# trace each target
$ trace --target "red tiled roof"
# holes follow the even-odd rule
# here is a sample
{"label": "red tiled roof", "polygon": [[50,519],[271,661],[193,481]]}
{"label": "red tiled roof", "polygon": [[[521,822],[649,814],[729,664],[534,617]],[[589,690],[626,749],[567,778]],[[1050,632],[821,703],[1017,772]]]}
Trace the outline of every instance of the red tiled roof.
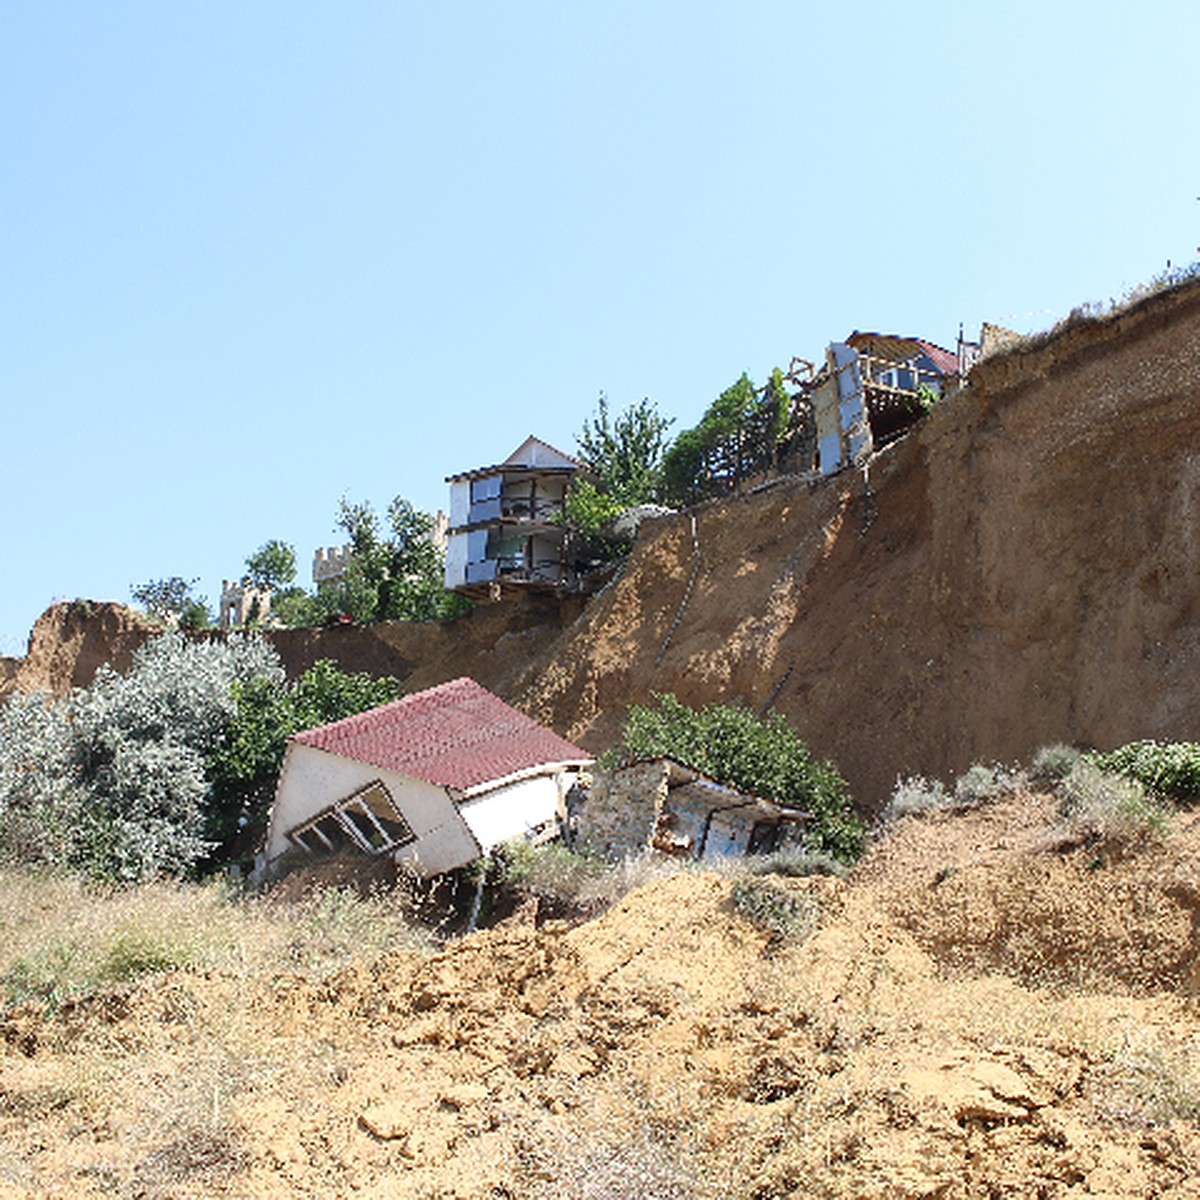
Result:
{"label": "red tiled roof", "polygon": [[351,717],[295,735],[293,741],[459,791],[547,764],[590,762],[590,755],[511,707],[466,676]]}
{"label": "red tiled roof", "polygon": [[957,374],[958,369],[958,361],[957,354],[922,339],[915,339],[943,375]]}

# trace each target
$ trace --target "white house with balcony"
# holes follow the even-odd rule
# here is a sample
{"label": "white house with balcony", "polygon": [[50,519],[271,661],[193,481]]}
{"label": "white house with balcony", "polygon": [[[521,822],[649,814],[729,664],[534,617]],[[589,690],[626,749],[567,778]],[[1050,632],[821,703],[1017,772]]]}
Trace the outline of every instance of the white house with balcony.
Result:
{"label": "white house with balcony", "polygon": [[504,583],[528,587],[557,587],[573,583],[573,574],[565,554],[565,529],[561,522],[570,485],[585,464],[531,435],[503,462],[450,476],[450,511],[445,563],[445,588],[478,595]]}

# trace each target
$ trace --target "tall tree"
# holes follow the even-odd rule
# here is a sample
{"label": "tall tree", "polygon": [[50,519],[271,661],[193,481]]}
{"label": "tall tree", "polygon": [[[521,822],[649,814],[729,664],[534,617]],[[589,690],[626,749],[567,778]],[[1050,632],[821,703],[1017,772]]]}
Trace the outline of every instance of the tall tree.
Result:
{"label": "tall tree", "polygon": [[577,440],[581,455],[598,479],[600,490],[612,498],[617,505],[624,507],[652,500],[657,491],[666,444],[666,432],[674,420],[662,416],[648,398],[628,407],[610,421],[607,397],[601,393],[596,414],[590,421],[585,421]]}
{"label": "tall tree", "polygon": [[777,449],[786,433],[791,402],[780,370],[774,370],[766,387],[758,390],[745,372],[709,406],[697,427],[682,431],[665,454],[662,471],[662,495],[671,503],[693,503],[704,498],[738,490],[745,480],[776,466]]}
{"label": "tall tree", "polygon": [[225,726],[219,746],[207,757],[207,770],[213,786],[213,799],[209,808],[206,835],[220,848],[226,848],[245,825],[259,825],[266,820],[288,738],[296,732],[328,723],[395,700],[400,692],[397,679],[342,672],[331,660],[320,660],[293,684],[276,675],[263,675],[234,682],[232,691],[237,713]]}
{"label": "tall tree", "polygon": [[388,507],[386,529],[369,501],[351,503],[344,497],[340,503],[338,524],[349,538],[352,554],[344,581],[324,597],[323,602],[347,612],[359,622],[393,619],[425,621],[446,619],[461,614],[469,604],[463,598],[444,590],[442,551],[434,540],[435,520],[398,495]]}
{"label": "tall tree", "polygon": [[278,591],[294,582],[296,575],[296,563],[295,552],[292,546],[278,539],[270,539],[245,559],[247,580],[256,588],[273,591]]}
{"label": "tall tree", "polygon": [[199,629],[206,628],[211,624],[212,616],[205,597],[193,595],[192,590],[198,579],[186,580],[181,577],[170,577],[131,586],[131,599],[143,606],[147,612],[165,622],[176,624],[185,629]]}

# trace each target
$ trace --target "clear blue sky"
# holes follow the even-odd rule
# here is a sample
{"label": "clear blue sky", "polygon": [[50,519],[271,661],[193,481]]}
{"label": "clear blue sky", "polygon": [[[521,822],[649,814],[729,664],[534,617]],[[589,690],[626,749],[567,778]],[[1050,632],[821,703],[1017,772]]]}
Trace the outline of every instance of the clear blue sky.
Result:
{"label": "clear blue sky", "polygon": [[789,2],[409,2],[9,0],[0,8],[0,492],[4,513],[0,584],[0,653],[20,654],[33,621],[55,598],[129,599],[130,584],[172,575],[195,577],[210,603],[258,545],[275,536],[295,545],[305,584],[313,548],[332,543],[339,496],[384,506],[399,493],[427,511],[446,504],[444,475],[502,459],[531,431],[568,451],[602,389],[616,410],[647,396],[684,428],[743,370],[759,381],[796,353],[810,357],[856,328],[916,334],[947,345],[985,319],[1027,330],[1045,327],[1080,301],[1109,300],[1165,266],[1195,259],[1200,238],[1200,4],[1066,0],[844,5]]}

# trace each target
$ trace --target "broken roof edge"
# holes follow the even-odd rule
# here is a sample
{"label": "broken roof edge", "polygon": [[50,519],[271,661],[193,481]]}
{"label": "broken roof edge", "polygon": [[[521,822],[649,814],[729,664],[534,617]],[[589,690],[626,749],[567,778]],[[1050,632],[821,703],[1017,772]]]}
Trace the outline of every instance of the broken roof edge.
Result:
{"label": "broken roof edge", "polygon": [[699,783],[738,798],[741,804],[756,802],[772,806],[784,814],[794,814],[801,817],[812,816],[803,810],[790,808],[774,800],[720,781],[700,770],[680,760],[668,755],[649,755],[621,763],[620,770],[635,766],[660,762],[668,766],[668,784],[677,787]]}
{"label": "broken roof edge", "polygon": [[880,348],[877,343],[890,343],[902,357],[891,361],[904,362],[923,354],[931,360],[943,375],[957,373],[957,353],[921,337],[854,330],[842,343],[858,350],[860,346],[878,355]]}
{"label": "broken roof edge", "polygon": [[448,793],[462,802],[468,802],[482,797],[490,792],[530,778],[558,773],[569,770],[576,770],[592,764],[595,760],[591,758],[582,758],[542,764],[521,769],[506,776],[482,782],[462,790],[447,788]]}

